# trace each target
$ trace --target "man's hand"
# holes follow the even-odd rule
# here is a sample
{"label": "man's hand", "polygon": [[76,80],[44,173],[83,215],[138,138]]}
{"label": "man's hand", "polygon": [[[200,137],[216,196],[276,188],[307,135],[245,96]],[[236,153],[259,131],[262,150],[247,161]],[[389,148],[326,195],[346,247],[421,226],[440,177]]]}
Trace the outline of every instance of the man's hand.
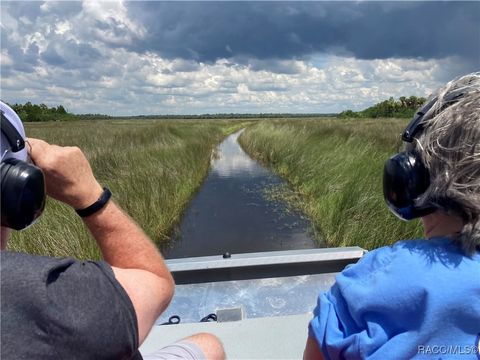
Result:
{"label": "man's hand", "polygon": [[96,202],[102,193],[103,189],[94,177],[90,164],[81,150],[77,147],[63,147],[55,145],[51,145],[44,141],[39,139],[29,138],[28,142],[30,145],[29,153],[35,165],[42,169],[45,175],[47,195],[52,197],[69,205],[75,209],[82,209],[87,207]]}

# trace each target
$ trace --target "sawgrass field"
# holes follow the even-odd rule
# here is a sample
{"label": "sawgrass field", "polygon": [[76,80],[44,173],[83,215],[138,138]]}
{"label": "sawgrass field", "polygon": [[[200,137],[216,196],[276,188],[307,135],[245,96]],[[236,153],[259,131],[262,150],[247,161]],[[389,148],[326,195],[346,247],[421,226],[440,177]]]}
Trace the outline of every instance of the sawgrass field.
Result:
{"label": "sawgrass field", "polygon": [[[111,189],[114,198],[157,244],[168,239],[173,227],[178,221],[184,209],[208,172],[212,151],[225,136],[245,126],[245,122],[241,121],[206,120],[202,121],[182,120],[121,120],[117,121],[103,120],[99,121],[82,121],[35,123],[26,123],[27,136],[40,138],[59,145],[79,146],[85,153],[99,182]],[[56,200],[48,199],[44,213],[36,224],[21,232],[15,232],[9,243],[9,249],[44,255],[61,256],[74,256],[80,258],[100,258],[100,253],[93,239],[74,210]]]}
{"label": "sawgrass field", "polygon": [[[313,119],[245,120],[112,120],[30,123],[26,124],[27,135],[61,145],[77,145],[84,151],[99,182],[112,190],[113,197],[157,244],[168,240],[184,209],[201,184],[208,171],[211,157],[215,148],[225,136],[243,127],[248,127],[240,138],[241,145],[252,157],[263,163],[286,179],[297,196],[296,205],[312,220],[319,245],[336,246],[356,245],[369,249],[388,244],[400,239],[421,236],[421,229],[417,222],[405,223],[392,216],[383,201],[382,188],[382,173],[384,160],[397,151],[400,144],[398,138],[408,120],[394,119],[359,119],[311,118]],[[26,230],[14,233],[8,249],[44,255],[99,259],[100,254],[94,241],[73,209],[49,198],[44,213],[37,223]]]}
{"label": "sawgrass field", "polygon": [[383,168],[385,160],[399,150],[401,145],[399,138],[408,121],[403,119],[347,119],[325,118],[323,119],[308,119],[264,121],[248,128],[241,136],[239,140],[245,151],[286,179],[302,201],[293,201],[312,220],[318,242],[329,247],[357,245],[366,249],[370,249],[389,244],[401,239],[421,237],[422,231],[418,221],[406,223],[392,215],[385,204],[383,197]]}

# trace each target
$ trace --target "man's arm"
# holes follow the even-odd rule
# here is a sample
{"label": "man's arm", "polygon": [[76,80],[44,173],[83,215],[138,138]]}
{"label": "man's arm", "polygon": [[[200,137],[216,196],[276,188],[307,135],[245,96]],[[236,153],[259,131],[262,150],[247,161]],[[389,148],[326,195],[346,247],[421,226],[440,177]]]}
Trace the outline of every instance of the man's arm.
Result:
{"label": "man's arm", "polygon": [[[117,280],[122,286],[130,297],[136,312],[139,332],[139,344],[143,342],[155,321],[168,305],[173,295],[174,283],[161,255],[152,242],[133,220],[126,215],[113,201],[109,201],[106,206],[96,213],[84,218],[84,222],[91,232],[100,248],[105,261],[111,265]],[[82,209],[94,203],[100,196],[102,192],[102,188],[96,180],[91,169],[90,165],[81,150],[75,147],[63,147],[52,145],[40,140],[30,138],[30,155],[35,164],[44,171],[48,195],[71,206],[75,209]]]}

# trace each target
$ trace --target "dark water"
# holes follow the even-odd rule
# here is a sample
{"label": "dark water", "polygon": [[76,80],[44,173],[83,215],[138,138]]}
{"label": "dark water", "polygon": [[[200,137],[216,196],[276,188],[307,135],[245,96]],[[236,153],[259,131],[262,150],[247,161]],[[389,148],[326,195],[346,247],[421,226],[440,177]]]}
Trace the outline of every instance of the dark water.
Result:
{"label": "dark water", "polygon": [[228,252],[232,254],[237,253],[311,248],[316,247],[308,231],[310,227],[309,221],[291,209],[282,201],[270,201],[264,190],[283,185],[283,180],[249,157],[241,148],[237,141],[240,131],[229,136],[219,145],[217,157],[212,161],[210,172],[200,190],[190,203],[176,232],[169,244],[161,248],[165,258],[176,258],[222,254]]}

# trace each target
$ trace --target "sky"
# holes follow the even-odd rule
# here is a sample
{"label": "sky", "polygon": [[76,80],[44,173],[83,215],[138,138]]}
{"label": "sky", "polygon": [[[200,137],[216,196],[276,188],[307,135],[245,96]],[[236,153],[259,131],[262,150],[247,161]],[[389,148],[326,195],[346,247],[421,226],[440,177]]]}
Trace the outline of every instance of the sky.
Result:
{"label": "sky", "polygon": [[8,103],[44,103],[50,106],[63,104],[69,112],[118,115],[236,113],[333,113],[348,109],[360,110],[390,97],[411,96],[426,96],[454,77],[480,70],[480,2],[437,1],[421,2],[344,1],[324,2],[208,2],[110,1],[10,2],[1,0],[1,36],[0,97]]}

